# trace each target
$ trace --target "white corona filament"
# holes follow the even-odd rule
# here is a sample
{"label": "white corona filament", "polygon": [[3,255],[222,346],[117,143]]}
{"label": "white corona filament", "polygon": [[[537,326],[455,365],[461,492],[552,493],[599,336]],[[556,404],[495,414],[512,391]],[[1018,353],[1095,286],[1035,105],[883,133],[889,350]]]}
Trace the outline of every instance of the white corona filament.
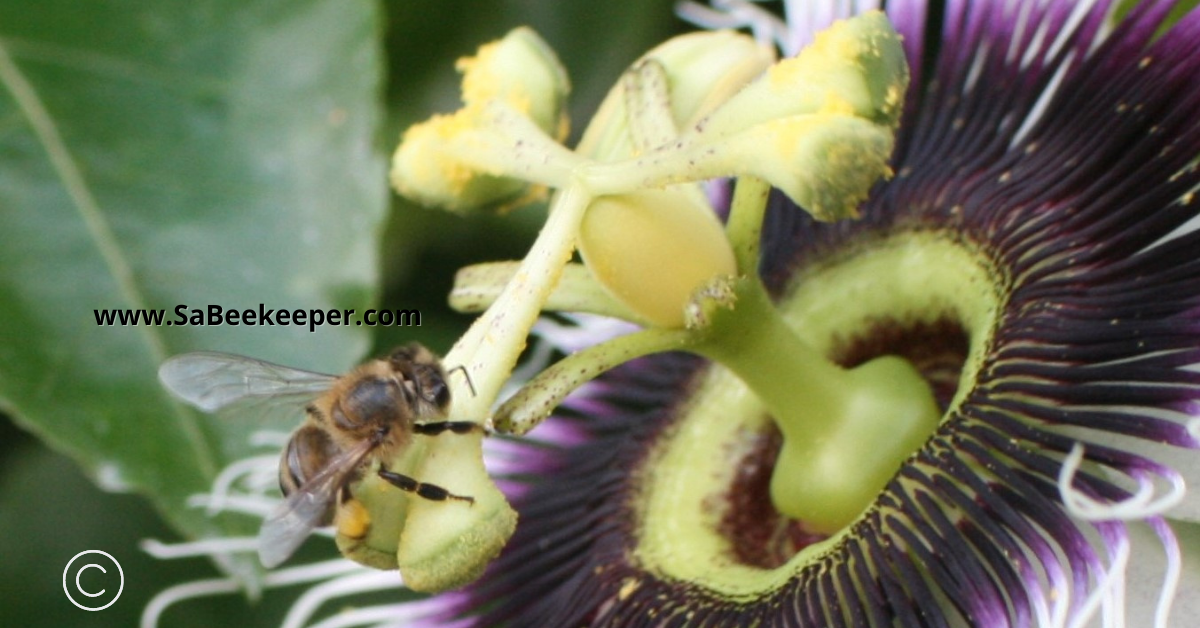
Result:
{"label": "white corona filament", "polygon": [[[1172,470],[1164,477],[1171,485],[1171,490],[1166,494],[1156,498],[1153,480],[1143,476],[1137,476],[1138,490],[1128,498],[1117,502],[1104,502],[1090,497],[1072,486],[1084,456],[1084,445],[1077,441],[1063,463],[1058,478],[1058,487],[1062,501],[1071,515],[1082,520],[1097,522],[1112,521],[1141,521],[1160,516],[1183,499],[1186,492],[1185,484],[1181,476]],[[1105,625],[1124,626],[1125,572],[1128,563],[1129,543],[1122,526],[1122,537],[1109,569],[1102,581],[1089,595],[1080,613],[1071,624],[1072,628],[1091,617],[1101,602]],[[1155,613],[1155,628],[1166,628],[1170,612],[1181,576],[1181,556],[1176,538],[1167,526],[1155,525],[1155,530],[1159,537],[1167,558],[1164,578]]]}

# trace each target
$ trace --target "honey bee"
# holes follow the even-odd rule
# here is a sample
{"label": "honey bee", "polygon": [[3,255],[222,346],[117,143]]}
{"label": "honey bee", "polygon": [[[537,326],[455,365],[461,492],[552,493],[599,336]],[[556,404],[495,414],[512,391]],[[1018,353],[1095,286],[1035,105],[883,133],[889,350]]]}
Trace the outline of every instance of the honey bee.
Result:
{"label": "honey bee", "polygon": [[474,499],[387,469],[384,463],[397,458],[416,435],[434,436],[447,432],[462,434],[485,429],[475,422],[443,420],[451,400],[446,373],[436,355],[418,343],[394,349],[387,357],[369,361],[341,377],[300,370],[232,354],[209,352],[186,353],[166,360],[159,369],[159,379],[175,396],[208,413],[242,402],[266,399],[305,401],[306,420],[292,435],[280,458],[279,483],[286,500],[264,521],[259,534],[259,557],[264,566],[272,568],[286,560],[315,528],[332,524],[339,509],[343,509],[353,521],[345,528],[356,531],[369,525],[361,507],[351,508],[355,503],[350,487],[378,460],[377,476],[398,489],[435,501],[457,501],[473,506]]}

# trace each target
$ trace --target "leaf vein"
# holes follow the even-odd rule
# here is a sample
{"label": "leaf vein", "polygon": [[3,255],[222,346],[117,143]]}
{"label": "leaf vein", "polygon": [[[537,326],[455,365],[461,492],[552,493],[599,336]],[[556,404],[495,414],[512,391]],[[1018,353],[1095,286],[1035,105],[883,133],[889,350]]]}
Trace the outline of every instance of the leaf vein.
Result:
{"label": "leaf vein", "polygon": [[[45,151],[52,166],[72,201],[114,280],[122,297],[134,308],[145,309],[148,303],[138,286],[133,269],[120,250],[117,239],[60,133],[53,119],[33,86],[10,56],[6,40],[0,39],[0,82],[10,93]],[[210,476],[216,473],[216,466],[210,446],[194,419],[183,406],[163,393],[178,419],[185,437],[191,442],[199,457],[197,461],[203,471]],[[148,326],[139,326],[140,334],[146,342],[155,363],[160,363],[167,358],[167,349],[160,334]]]}

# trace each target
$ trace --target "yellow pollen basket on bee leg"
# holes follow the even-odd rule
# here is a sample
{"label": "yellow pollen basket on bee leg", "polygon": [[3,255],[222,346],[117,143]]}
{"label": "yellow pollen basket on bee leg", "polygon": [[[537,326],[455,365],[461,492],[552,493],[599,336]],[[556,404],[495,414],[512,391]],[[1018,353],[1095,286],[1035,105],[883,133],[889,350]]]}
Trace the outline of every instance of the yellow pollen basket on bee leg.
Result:
{"label": "yellow pollen basket on bee leg", "polygon": [[371,519],[370,512],[356,498],[342,503],[339,507],[335,516],[335,525],[339,547],[344,553],[349,553],[343,545],[341,539],[345,538],[347,542],[360,541],[366,537],[371,528]]}
{"label": "yellow pollen basket on bee leg", "polygon": [[396,555],[408,508],[408,499],[396,493],[396,489],[371,474],[353,486],[352,491],[355,497],[340,504],[335,517],[336,541],[339,550],[344,556],[364,565],[379,569],[391,570],[398,568]]}

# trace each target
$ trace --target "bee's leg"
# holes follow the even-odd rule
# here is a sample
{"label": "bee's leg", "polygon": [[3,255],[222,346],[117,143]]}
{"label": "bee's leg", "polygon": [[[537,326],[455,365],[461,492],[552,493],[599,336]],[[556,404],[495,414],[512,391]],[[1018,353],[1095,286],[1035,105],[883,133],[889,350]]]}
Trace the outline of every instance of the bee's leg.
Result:
{"label": "bee's leg", "polygon": [[418,423],[413,426],[413,431],[418,434],[435,436],[447,431],[457,434],[466,434],[476,431],[488,432],[481,424],[469,421],[444,421],[438,422]]}
{"label": "bee's leg", "polygon": [[409,476],[393,472],[381,467],[378,472],[378,476],[396,487],[407,492],[411,492],[431,501],[443,501],[450,499],[468,502],[473,505],[475,501],[473,497],[451,494],[446,489],[432,484],[422,483]]}

